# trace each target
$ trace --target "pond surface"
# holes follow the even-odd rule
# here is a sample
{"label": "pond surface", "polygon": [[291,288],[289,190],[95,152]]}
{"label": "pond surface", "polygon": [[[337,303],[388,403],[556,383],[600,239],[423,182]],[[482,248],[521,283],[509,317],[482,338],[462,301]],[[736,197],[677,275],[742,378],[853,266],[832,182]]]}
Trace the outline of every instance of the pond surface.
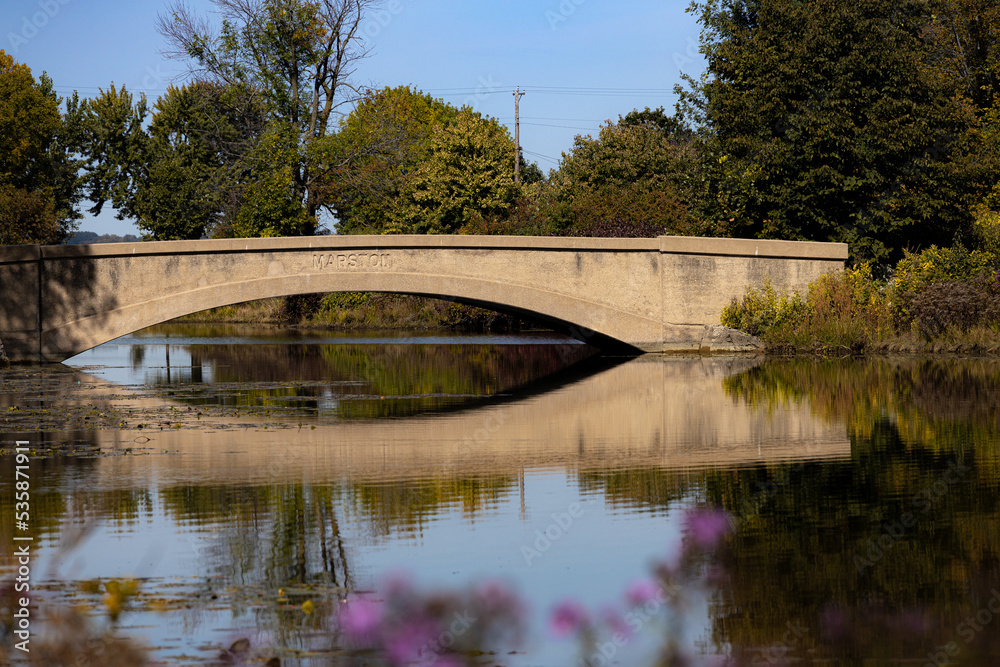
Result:
{"label": "pond surface", "polygon": [[654,664],[668,621],[652,612],[626,641],[582,646],[548,632],[550,610],[570,598],[598,612],[686,543],[685,512],[696,507],[720,507],[731,515],[732,534],[702,564],[709,584],[690,596],[681,621],[669,620],[682,648],[702,661],[721,656],[748,663],[898,664],[1000,663],[1000,361],[971,359],[776,360],[678,357],[605,358],[583,345],[554,336],[306,336],[227,327],[158,327],[109,343],[57,366],[0,370],[3,440],[0,461],[0,546],[7,579],[13,571],[14,440],[31,442],[32,590],[41,609],[73,604],[88,610],[97,629],[108,624],[107,582],[136,579],[138,588],[116,619],[118,629],[150,646],[157,662],[204,665],[240,637],[250,639],[252,664],[277,655],[284,665],[339,665],[347,653],[335,621],[340,600],[373,595],[404,574],[420,589],[455,588],[501,579],[525,600],[528,631],[518,651],[487,656],[484,665]]}

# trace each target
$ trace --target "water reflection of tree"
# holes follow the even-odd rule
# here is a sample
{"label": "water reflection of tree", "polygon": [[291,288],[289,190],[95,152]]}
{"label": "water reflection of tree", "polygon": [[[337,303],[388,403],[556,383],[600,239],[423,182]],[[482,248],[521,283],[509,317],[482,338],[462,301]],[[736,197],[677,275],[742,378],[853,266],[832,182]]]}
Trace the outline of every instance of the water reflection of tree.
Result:
{"label": "water reflection of tree", "polygon": [[578,473],[577,479],[582,491],[587,494],[599,493],[612,504],[641,511],[665,511],[681,499],[690,496],[699,489],[705,475],[699,471],[686,474],[673,469],[651,468],[643,468],[625,468],[606,471],[586,471]]}
{"label": "water reflection of tree", "polygon": [[[54,542],[68,531],[81,529],[88,524],[99,521],[118,526],[132,526],[152,512],[152,501],[149,489],[94,489],[91,484],[99,461],[96,455],[99,446],[96,432],[80,430],[54,435],[9,433],[11,440],[28,439],[33,454],[30,459],[29,475],[31,484],[30,523],[31,534],[39,543]],[[15,456],[10,454],[0,457],[0,548],[4,562],[9,562],[15,531]]]}
{"label": "water reflection of tree", "polygon": [[[1000,582],[1000,502],[997,447],[1000,437],[1000,364],[995,361],[931,361],[914,359],[816,362],[809,360],[772,362],[724,381],[731,396],[762,408],[805,399],[823,417],[847,424],[853,450],[850,460],[781,462],[731,469],[710,469],[691,472],[668,470],[628,470],[580,475],[583,486],[604,489],[613,502],[667,509],[684,497],[697,497],[733,512],[738,530],[724,559],[729,578],[713,603],[712,639],[721,646],[752,647],[783,646],[792,622],[808,631],[787,648],[790,655],[841,660],[926,658],[927,651],[953,640],[961,647],[963,660],[1000,651],[996,632],[975,632],[969,645],[957,634],[963,620],[983,608]],[[907,512],[915,517],[911,526],[901,526]]]}
{"label": "water reflection of tree", "polygon": [[406,535],[416,533],[430,520],[451,508],[460,508],[465,516],[473,516],[496,507],[516,490],[517,478],[513,475],[464,476],[444,476],[417,480],[356,483],[351,485],[350,502],[355,514],[359,516],[375,535],[382,536],[397,533]]}
{"label": "water reflection of tree", "polygon": [[[312,632],[314,628],[329,628],[337,600],[355,588],[353,557],[342,533],[345,507],[367,536],[377,538],[390,534],[411,535],[433,517],[458,506],[468,515],[477,515],[509,496],[516,484],[515,476],[436,477],[405,482],[359,482],[341,485],[302,483],[248,486],[177,486],[159,490],[165,510],[178,523],[200,527],[211,537],[208,547],[199,551],[198,570],[227,590],[227,602],[235,618],[250,615],[272,644],[294,649],[314,651],[330,649],[333,639],[327,630]],[[307,627],[298,606],[309,599],[318,605]],[[284,604],[274,604],[280,588],[285,592]]]}
{"label": "water reflection of tree", "polygon": [[350,588],[354,584],[336,509],[348,505],[354,520],[364,526],[368,535],[413,534],[428,520],[457,507],[467,516],[473,516],[497,506],[516,489],[517,480],[514,475],[462,476],[445,476],[418,480],[351,483],[343,486],[302,484],[243,486],[189,486],[163,488],[160,492],[165,509],[177,522],[224,531],[228,548],[210,565],[216,573],[230,580],[241,580],[256,584],[276,581],[280,585],[319,584]]}
{"label": "water reflection of tree", "polygon": [[[176,395],[178,399],[197,404],[289,407],[299,411],[316,412],[329,405],[339,418],[370,418],[399,417],[464,404],[522,387],[561,370],[594,354],[594,349],[579,345],[400,345],[384,344],[328,345],[283,344],[279,345],[193,345],[188,348],[199,372],[204,363],[211,365],[217,389]],[[192,379],[196,367],[192,361]]]}
{"label": "water reflection of tree", "polygon": [[211,529],[224,539],[213,548],[211,562],[200,564],[227,581],[241,581],[251,585],[293,586],[311,584],[344,588],[351,584],[351,575],[335,509],[335,487],[297,484],[248,486],[190,486],[165,488],[160,491],[165,509],[179,522]]}

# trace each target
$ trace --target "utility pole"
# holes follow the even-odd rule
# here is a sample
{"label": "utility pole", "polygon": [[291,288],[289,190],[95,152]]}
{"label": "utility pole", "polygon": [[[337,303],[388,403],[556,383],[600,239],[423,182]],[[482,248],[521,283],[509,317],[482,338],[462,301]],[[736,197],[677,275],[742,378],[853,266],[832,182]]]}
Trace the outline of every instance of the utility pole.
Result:
{"label": "utility pole", "polygon": [[513,94],[515,101],[515,129],[514,133],[515,151],[514,180],[515,183],[520,183],[519,167],[520,159],[519,128],[519,98],[526,93],[519,91],[519,85]]}

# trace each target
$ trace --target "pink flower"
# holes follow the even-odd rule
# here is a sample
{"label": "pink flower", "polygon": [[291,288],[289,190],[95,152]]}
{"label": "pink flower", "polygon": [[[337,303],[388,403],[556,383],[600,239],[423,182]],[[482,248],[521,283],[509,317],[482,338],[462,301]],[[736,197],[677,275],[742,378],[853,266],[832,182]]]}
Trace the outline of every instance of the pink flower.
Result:
{"label": "pink flower", "polygon": [[553,611],[550,621],[550,630],[557,637],[564,637],[577,632],[587,625],[589,621],[586,609],[579,603],[575,601],[564,601],[557,606]]}
{"label": "pink flower", "polygon": [[377,633],[382,620],[382,610],[380,605],[368,600],[360,599],[343,604],[338,612],[339,627],[351,641],[359,643],[370,643]]}
{"label": "pink flower", "polygon": [[731,526],[730,515],[722,510],[706,509],[697,509],[688,512],[685,521],[687,531],[697,546],[704,550],[713,550],[730,531]]}
{"label": "pink flower", "polygon": [[626,622],[621,610],[611,606],[606,606],[601,613],[601,618],[611,633],[617,633],[627,636],[631,635],[633,631]]}
{"label": "pink flower", "polygon": [[631,607],[643,606],[648,602],[660,599],[661,587],[655,582],[649,579],[642,579],[633,582],[626,590],[625,597]]}
{"label": "pink flower", "polygon": [[502,582],[494,580],[488,580],[475,587],[474,594],[475,602],[480,606],[483,613],[489,614],[496,613],[518,615],[522,612],[522,603],[512,591]]}
{"label": "pink flower", "polygon": [[391,665],[407,665],[419,659],[424,659],[430,655],[438,656],[434,653],[430,642],[441,634],[441,628],[430,619],[418,618],[394,628],[386,639],[385,646],[386,655]]}

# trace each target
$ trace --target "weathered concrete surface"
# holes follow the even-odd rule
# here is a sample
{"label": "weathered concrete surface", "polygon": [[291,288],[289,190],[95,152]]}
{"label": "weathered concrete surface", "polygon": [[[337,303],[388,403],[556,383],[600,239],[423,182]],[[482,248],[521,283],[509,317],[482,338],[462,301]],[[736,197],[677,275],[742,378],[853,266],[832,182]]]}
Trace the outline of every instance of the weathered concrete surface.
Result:
{"label": "weathered concrete surface", "polygon": [[745,346],[707,328],[718,325],[722,308],[749,285],[760,285],[767,279],[778,289],[802,290],[820,275],[841,269],[848,252],[845,244],[678,237],[635,239],[473,236],[399,236],[341,236],[160,242],[66,246],[17,246],[0,248],[0,336],[12,361],[58,361],[138,329],[200,310],[274,296],[335,291],[379,291],[434,296],[527,316],[561,327],[579,339],[600,344],[619,342],[643,351],[731,351]]}

